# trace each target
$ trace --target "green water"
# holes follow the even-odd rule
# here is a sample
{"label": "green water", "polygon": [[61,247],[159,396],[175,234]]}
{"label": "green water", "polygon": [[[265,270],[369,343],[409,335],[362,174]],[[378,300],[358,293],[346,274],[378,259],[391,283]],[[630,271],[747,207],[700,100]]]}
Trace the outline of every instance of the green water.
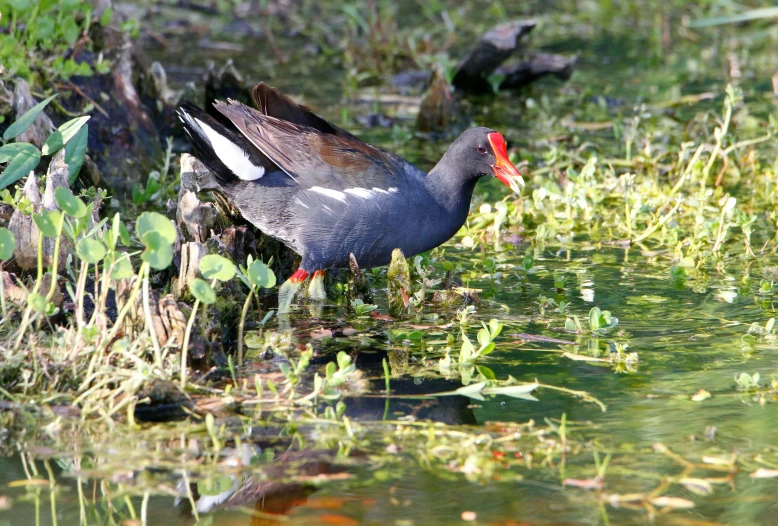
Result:
{"label": "green water", "polygon": [[[608,406],[604,413],[597,405],[551,389],[538,389],[536,402],[499,396],[485,402],[452,396],[432,401],[394,399],[387,411],[383,398],[346,398],[347,412],[356,427],[352,437],[325,437],[327,425],[301,424],[300,431],[312,447],[327,443],[342,453],[328,457],[349,477],[314,482],[306,501],[299,489],[288,488],[273,497],[244,499],[239,506],[201,515],[202,524],[277,524],[250,513],[288,508],[288,515],[277,516],[291,524],[462,524],[464,512],[475,512],[478,525],[646,524],[653,514],[643,506],[613,505],[608,496],[635,494],[686,499],[694,508],[659,511],[653,523],[685,525],[774,525],[778,479],[750,477],[759,469],[778,469],[778,447],[773,426],[778,420],[770,376],[776,373],[776,343],[769,338],[744,339],[752,322],[763,327],[775,314],[774,296],[757,294],[763,270],[778,263],[772,251],[749,263],[736,255],[704,264],[687,278],[672,279],[673,247],[655,245],[618,248],[602,242],[609,238],[582,225],[575,239],[538,242],[531,230],[514,226],[510,232],[523,235],[496,252],[489,243],[465,250],[457,237],[435,263],[438,278],[442,259],[463,266],[471,287],[483,290],[470,327],[496,317],[506,325],[493,354],[480,361],[500,380],[508,377],[586,392]],[[732,65],[727,50],[740,59],[741,81],[750,114],[759,123],[751,134],[743,125],[742,137],[758,136],[774,109],[770,78],[778,66],[775,28],[764,24],[696,30],[692,39],[678,35],[681,16],[697,17],[723,9],[632,2],[621,8],[594,2],[578,9],[575,2],[530,3],[517,7],[508,2],[443,3],[461,22],[455,53],[504,10],[509,17],[537,16],[541,22],[532,47],[560,53],[581,53],[576,72],[570,82],[543,81],[524,92],[469,102],[474,122],[502,130],[532,171],[545,166],[551,148],[622,159],[627,155],[624,129],[641,113],[640,134],[651,133],[659,146],[689,140],[686,124],[720,108]],[[0,439],[0,494],[1,525],[53,524],[53,507],[59,524],[79,524],[79,485],[86,496],[87,524],[126,524],[145,513],[149,524],[194,524],[191,514],[173,505],[184,473],[217,479],[229,473],[259,481],[261,470],[230,468],[234,438],[255,443],[253,465],[270,444],[277,451],[307,448],[283,438],[257,414],[244,409],[240,419],[223,415],[227,448],[219,466],[199,470],[181,460],[184,446],[212,444],[202,426],[184,423],[144,427],[129,434],[76,435],[68,417],[34,435],[8,433]],[[206,59],[233,59],[249,81],[265,80],[294,95],[300,95],[326,117],[343,124],[368,140],[429,168],[447,145],[424,137],[401,138],[389,129],[360,129],[352,117],[375,109],[392,114],[393,108],[348,98],[343,68],[333,57],[305,54],[306,36],[279,33],[278,45],[289,61],[284,66],[267,50],[258,56],[250,39],[239,39],[243,53],[207,50],[188,54],[191,36],[171,36],[168,50],[146,44],[146,52],[169,69],[173,86],[199,78]],[[342,300],[313,311],[301,305],[289,322],[299,344],[310,343],[312,329],[355,326],[357,335],[313,342],[320,368],[337,351],[347,351],[371,381],[370,394],[383,394],[382,357],[401,351],[411,358],[391,380],[395,393],[431,393],[459,388],[459,377],[441,378],[436,364],[444,355],[445,335],[459,336],[454,311],[427,306],[438,319],[420,321],[424,328],[367,319],[353,320]],[[557,450],[551,465],[543,465],[542,444],[558,447],[560,434],[517,437],[513,450],[524,458],[485,475],[488,460],[467,477],[460,466],[429,459],[435,440],[401,436],[408,415],[440,421],[462,431],[462,449],[473,438],[490,457],[489,437],[506,436],[499,429],[533,420],[540,427],[567,422],[565,466]],[[618,318],[618,325],[597,335],[565,332],[565,320],[575,315],[583,322],[594,305]],[[764,197],[753,245],[760,246],[775,235],[774,204]],[[601,492],[566,486],[563,479],[588,480],[597,474],[595,457],[611,455]],[[397,22],[420,30],[432,23],[412,1],[398,6]],[[504,189],[491,180],[480,184],[473,207],[503,198]],[[653,106],[703,91],[717,94],[714,99],[664,110]],[[422,331],[425,343],[389,344],[384,330]],[[38,484],[13,485],[27,479],[20,450],[36,465]],[[760,388],[745,391],[735,382],[741,373],[760,374]],[[569,122],[621,122],[614,128],[591,131],[570,127]],[[554,173],[531,177],[523,198],[529,207],[531,193]],[[565,314],[538,307],[547,298],[568,303]],[[766,167],[778,153],[772,141],[759,147]],[[205,33],[214,40],[234,40],[219,23]],[[669,17],[671,45],[663,48],[663,16]],[[741,182],[730,190],[739,197],[758,191]],[[623,344],[632,356],[628,365],[612,356]],[[566,340],[571,344],[521,339],[523,334]],[[533,271],[527,275],[520,268],[526,254],[534,256]],[[483,263],[494,257],[499,275],[489,275]],[[553,274],[568,276],[563,289],[555,290]],[[185,12],[162,9],[167,18],[184,17]],[[375,297],[381,311],[387,309],[383,290]],[[401,117],[396,121],[402,129],[413,122]],[[73,462],[82,462],[80,482]],[[375,95],[379,90],[362,88],[359,93]],[[710,398],[692,400],[703,389]],[[548,139],[567,134],[561,144]],[[268,328],[280,329],[274,318]]]}

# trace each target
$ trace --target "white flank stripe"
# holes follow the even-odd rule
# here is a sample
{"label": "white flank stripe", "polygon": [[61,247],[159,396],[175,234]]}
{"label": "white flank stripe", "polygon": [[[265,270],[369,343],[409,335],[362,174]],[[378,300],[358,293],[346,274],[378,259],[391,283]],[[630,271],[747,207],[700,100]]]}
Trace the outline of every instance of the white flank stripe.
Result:
{"label": "white flank stripe", "polygon": [[375,187],[373,187],[372,191],[384,194],[388,194],[388,192],[387,190]]}
{"label": "white flank stripe", "polygon": [[261,178],[265,173],[264,167],[254,165],[249,159],[247,153],[205,123],[198,119],[194,119],[200,126],[210,143],[215,153],[226,167],[230,169],[240,180],[251,181]]}
{"label": "white flank stripe", "polygon": [[390,187],[388,190],[389,193],[395,193],[399,190],[395,187]]}
{"label": "white flank stripe", "polygon": [[346,197],[345,193],[336,190],[330,189],[315,186],[310,188],[311,191],[316,192],[320,194],[337,200],[344,203],[346,202]]}
{"label": "white flank stripe", "polygon": [[364,199],[369,199],[373,197],[373,193],[370,189],[356,187],[354,188],[350,188],[345,190],[346,193],[351,194]]}

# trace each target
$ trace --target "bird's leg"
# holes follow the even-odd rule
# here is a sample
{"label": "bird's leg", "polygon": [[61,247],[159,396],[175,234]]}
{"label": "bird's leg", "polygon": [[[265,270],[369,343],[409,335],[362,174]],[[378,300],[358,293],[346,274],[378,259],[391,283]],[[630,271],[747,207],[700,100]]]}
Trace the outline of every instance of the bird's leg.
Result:
{"label": "bird's leg", "polygon": [[279,289],[278,314],[284,314],[288,313],[293,299],[297,291],[300,287],[303,281],[310,275],[300,267],[290,278],[283,283]]}
{"label": "bird's leg", "polygon": [[325,270],[315,270],[309,283],[308,296],[314,300],[326,300],[326,293],[324,285],[324,280]]}

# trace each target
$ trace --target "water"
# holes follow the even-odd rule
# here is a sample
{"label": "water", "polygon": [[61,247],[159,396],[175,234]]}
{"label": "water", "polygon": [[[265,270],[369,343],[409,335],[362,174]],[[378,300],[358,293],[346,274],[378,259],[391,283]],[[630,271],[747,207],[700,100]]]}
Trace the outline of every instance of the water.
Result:
{"label": "water", "polygon": [[[776,479],[749,476],[778,468],[778,455],[772,425],[778,421],[770,383],[775,370],[776,344],[769,338],[744,338],[753,322],[763,327],[776,313],[772,296],[756,293],[764,268],[777,262],[771,253],[747,265],[733,247],[731,260],[705,262],[687,278],[672,277],[673,246],[618,248],[602,242],[623,238],[581,228],[573,240],[536,241],[530,229],[497,252],[486,242],[472,250],[461,247],[461,236],[436,255],[437,275],[442,260],[461,265],[471,287],[483,290],[469,333],[473,339],[479,322],[497,318],[505,324],[494,353],[478,362],[501,380],[509,378],[589,393],[608,408],[547,387],[536,390],[537,402],[500,396],[480,401],[456,395],[425,401],[411,398],[384,399],[383,358],[391,364],[393,393],[407,395],[451,391],[463,386],[458,375],[442,375],[437,362],[445,356],[446,336],[453,336],[452,359],[460,345],[454,310],[427,308],[439,318],[417,322],[424,327],[351,317],[342,301],[318,311],[300,308],[290,322],[299,343],[313,342],[318,370],[338,351],[349,352],[369,383],[368,396],[345,398],[351,431],[341,421],[291,416],[257,412],[256,406],[222,412],[216,436],[196,420],[116,431],[99,425],[89,436],[76,433],[78,421],[67,417],[33,433],[30,421],[9,431],[0,444],[0,525],[53,524],[52,508],[59,524],[78,524],[83,512],[87,524],[130,524],[146,515],[149,524],[193,524],[187,501],[175,503],[189,481],[201,480],[198,492],[233,494],[224,509],[200,515],[203,524],[232,524],[453,524],[476,516],[478,525],[643,524],[705,525],[774,523]],[[747,27],[700,31],[695,39],[672,36],[674,46],[662,48],[662,9],[635,2],[623,10],[558,2],[505,8],[511,16],[537,15],[543,23],[533,44],[558,53],[581,52],[576,74],[566,85],[545,81],[518,96],[510,94],[471,103],[476,123],[502,129],[534,171],[544,167],[549,149],[579,150],[584,163],[589,155],[624,159],[630,121],[643,112],[638,131],[653,133],[660,148],[688,139],[685,124],[721,107],[722,97],[665,111],[655,105],[706,91],[721,94],[729,73],[721,44],[726,41],[737,57],[752,49],[742,66],[746,78],[765,79],[775,68],[770,31]],[[426,168],[433,164],[447,144],[422,138],[399,140],[387,129],[360,129],[351,117],[375,109],[346,99],[343,69],[329,65],[333,59],[301,52],[304,37],[280,34],[277,43],[290,60],[282,67],[272,55],[251,53],[252,39],[239,39],[246,53],[207,50],[186,54],[186,36],[171,37],[171,49],[146,49],[169,69],[175,86],[198,77],[205,59],[233,58],[250,80],[270,79],[273,85],[306,98],[318,111],[339,124],[345,109],[350,116],[346,124],[369,141],[400,152]],[[587,314],[594,305],[618,318],[618,325],[599,334],[566,332],[565,321],[575,315],[588,328]],[[758,120],[773,111],[769,83],[759,80],[745,86],[748,111]],[[766,196],[753,243],[756,248],[775,235]],[[465,4],[459,14],[489,24],[498,5]],[[473,207],[502,198],[505,190],[492,181],[481,183]],[[321,341],[311,339],[311,329],[356,327],[357,335]],[[399,22],[421,27],[430,22],[411,4],[399,6]],[[423,333],[424,343],[389,344],[386,330]],[[562,122],[616,122],[616,129],[572,131]],[[303,451],[307,459],[268,464],[269,450],[277,457],[287,451]],[[740,373],[760,374],[760,389],[738,388]],[[572,487],[590,483],[609,454],[601,490]],[[677,32],[680,4],[665,11]],[[646,500],[616,503],[619,495],[641,494]],[[530,185],[533,189],[556,176],[549,170]],[[534,256],[532,273],[520,269],[526,254]],[[272,470],[279,464],[295,467],[293,477]],[[776,157],[772,142],[760,147],[767,160]],[[553,275],[567,275],[563,290],[555,290]],[[498,276],[484,265],[488,257],[496,259]],[[742,196],[754,190],[745,183],[732,190]],[[216,27],[212,40],[231,40]],[[376,302],[385,313],[385,294],[379,291]],[[222,504],[199,500],[202,510]],[[461,40],[477,29],[464,25]],[[542,336],[541,341],[522,339],[523,334]],[[560,144],[548,138],[569,134]],[[41,420],[52,419],[44,405]]]}

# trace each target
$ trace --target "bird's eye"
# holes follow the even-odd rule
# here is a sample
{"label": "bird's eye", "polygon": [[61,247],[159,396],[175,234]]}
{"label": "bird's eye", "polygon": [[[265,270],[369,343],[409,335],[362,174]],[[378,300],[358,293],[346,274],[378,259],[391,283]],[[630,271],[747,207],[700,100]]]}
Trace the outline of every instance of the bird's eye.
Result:
{"label": "bird's eye", "polygon": [[487,151],[485,146],[480,144],[476,147],[476,151],[480,154],[485,154],[486,152]]}

